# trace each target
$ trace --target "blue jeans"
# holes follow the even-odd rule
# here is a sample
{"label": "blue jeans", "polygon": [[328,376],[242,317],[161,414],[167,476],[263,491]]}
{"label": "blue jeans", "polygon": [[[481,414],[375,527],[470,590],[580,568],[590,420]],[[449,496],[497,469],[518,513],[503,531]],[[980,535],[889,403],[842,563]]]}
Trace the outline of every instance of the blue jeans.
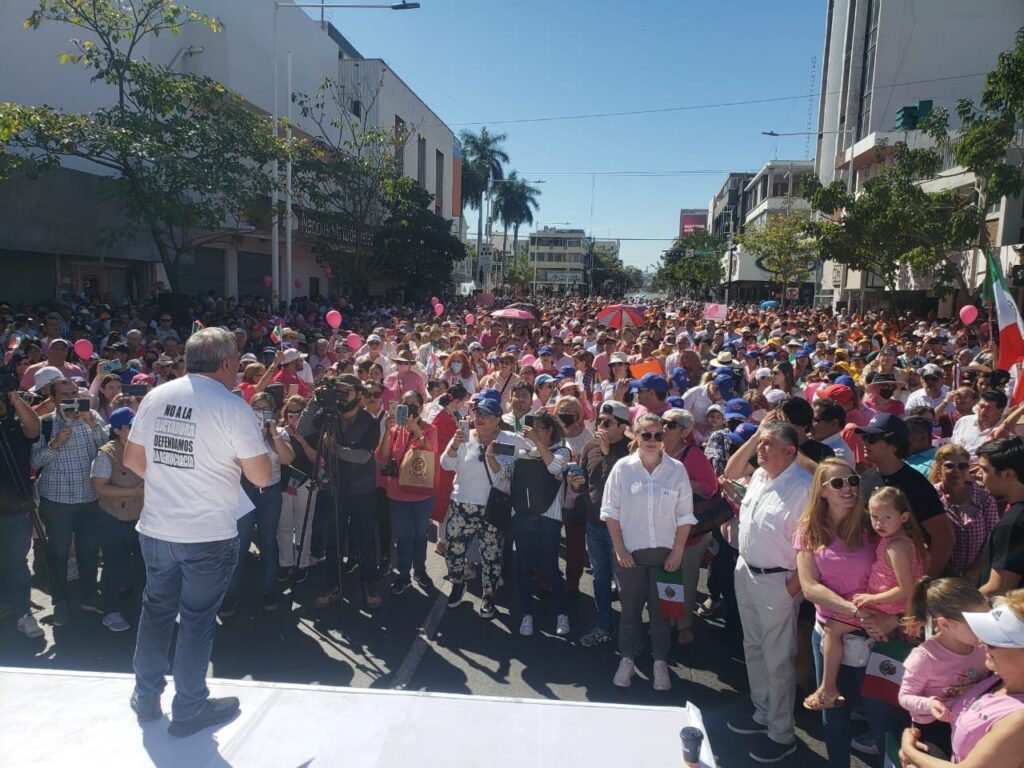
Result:
{"label": "blue jeans", "polygon": [[76,504],[64,504],[40,498],[39,511],[45,528],[49,546],[47,551],[54,602],[60,602],[68,599],[67,565],[73,539],[74,543],[82,598],[90,599],[96,591],[100,535],[101,515],[106,515],[95,501]]}
{"label": "blue jeans", "polygon": [[30,612],[30,574],[27,562],[27,557],[31,544],[31,520],[28,514],[19,513],[0,516],[0,605],[4,605],[18,618]]}
{"label": "blue jeans", "polygon": [[[850,742],[853,735],[850,717],[851,710],[859,701],[863,712],[868,722],[869,731],[883,755],[885,746],[885,733],[890,732],[898,739],[904,727],[910,723],[906,712],[897,706],[887,704],[875,699],[861,698],[859,693],[866,668],[841,665],[837,681],[839,692],[848,700],[845,706],[822,711],[823,736],[825,741],[829,768],[848,768],[850,764]],[[812,636],[812,643],[817,685],[821,684],[823,672],[822,637],[820,630],[816,623]]]}
{"label": "blue jeans", "polygon": [[252,537],[253,527],[257,527],[257,542],[260,552],[261,587],[263,592],[271,591],[275,583],[275,575],[278,564],[278,550],[277,533],[282,504],[282,486],[280,482],[271,486],[267,486],[262,492],[244,480],[243,487],[256,508],[237,520],[237,526],[239,551],[237,565],[227,588],[227,597],[237,598],[239,592],[241,573],[245,556],[248,552]]}
{"label": "blue jeans", "polygon": [[145,563],[147,578],[133,664],[136,677],[135,694],[146,703],[158,699],[166,685],[165,676],[168,670],[168,654],[176,617],[180,614],[173,668],[175,687],[172,715],[174,719],[188,719],[200,713],[209,694],[205,679],[212,649],[216,613],[223,600],[228,582],[237,563],[238,553],[238,538],[202,543],[176,543],[159,540],[140,534],[140,545]]}
{"label": "blue jeans", "polygon": [[100,583],[103,614],[119,611],[119,591],[124,586],[133,554],[139,551],[139,536],[135,528],[137,522],[120,520],[104,511],[100,517],[100,536],[103,555],[103,568]]}
{"label": "blue jeans", "polygon": [[396,550],[396,570],[400,576],[408,576],[411,568],[416,573],[425,573],[427,534],[434,498],[429,497],[420,501],[405,501],[389,500],[392,532]]}
{"label": "blue jeans", "polygon": [[612,594],[611,585],[614,578],[616,561],[612,541],[606,526],[588,522],[586,536],[587,550],[593,574],[594,594],[597,611],[597,628],[611,632],[611,601]]}
{"label": "blue jeans", "polygon": [[533,567],[539,568],[546,574],[557,614],[568,614],[568,606],[566,588],[558,562],[562,523],[558,520],[516,512],[511,520],[511,529],[515,544],[517,583],[521,614],[533,615],[533,594],[531,572]]}

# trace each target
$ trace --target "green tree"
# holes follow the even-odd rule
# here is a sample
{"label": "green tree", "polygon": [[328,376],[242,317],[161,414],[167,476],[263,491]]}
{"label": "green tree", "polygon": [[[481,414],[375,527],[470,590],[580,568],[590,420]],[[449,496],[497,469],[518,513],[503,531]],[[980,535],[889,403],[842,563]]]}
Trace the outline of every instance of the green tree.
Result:
{"label": "green tree", "polygon": [[527,258],[521,255],[517,255],[506,273],[505,280],[508,285],[522,290],[533,281],[534,271]]}
{"label": "green tree", "polygon": [[750,228],[737,239],[740,245],[758,259],[776,282],[783,288],[806,281],[812,274],[819,253],[813,237],[808,235],[807,226],[809,218],[806,213],[795,211],[786,211],[770,215],[763,225]]}
{"label": "green tree", "polygon": [[83,38],[71,40],[71,50],[59,53],[60,64],[81,65],[92,71],[91,82],[106,85],[113,101],[87,114],[70,114],[52,107],[0,103],[0,172],[7,174],[20,170],[31,176],[59,166],[64,158],[83,159],[110,177],[103,190],[124,205],[125,221],[106,230],[104,240],[109,245],[144,232],[153,242],[173,291],[178,287],[180,259],[198,248],[252,228],[250,222],[261,216],[272,188],[280,182],[267,172],[273,161],[287,158],[287,144],[274,138],[266,118],[251,110],[240,96],[210,78],[180,73],[137,57],[151,37],[178,33],[185,24],[196,23],[218,32],[222,27],[218,20],[169,0],[44,0],[23,24],[34,30],[49,22],[65,23],[83,31]]}
{"label": "green tree", "polygon": [[[460,134],[463,152],[462,193],[463,204],[478,212],[478,237],[483,238],[484,227],[483,217],[485,205],[484,199],[489,189],[491,180],[500,180],[504,178],[504,167],[510,160],[502,145],[507,139],[507,133],[491,134],[484,125],[478,134],[464,129]],[[474,273],[479,265],[474,264]]]}
{"label": "green tree", "polygon": [[508,213],[513,229],[513,254],[517,254],[519,229],[521,225],[530,225],[534,223],[533,213],[539,209],[539,202],[537,198],[541,195],[541,191],[526,180],[517,179],[515,183],[507,186],[511,186]]}
{"label": "green tree", "polygon": [[726,243],[713,234],[702,229],[693,231],[675,240],[671,248],[662,255],[660,266],[654,278],[654,284],[663,289],[676,291],[681,285],[689,295],[703,296],[712,288],[722,284],[724,277],[722,261]]}

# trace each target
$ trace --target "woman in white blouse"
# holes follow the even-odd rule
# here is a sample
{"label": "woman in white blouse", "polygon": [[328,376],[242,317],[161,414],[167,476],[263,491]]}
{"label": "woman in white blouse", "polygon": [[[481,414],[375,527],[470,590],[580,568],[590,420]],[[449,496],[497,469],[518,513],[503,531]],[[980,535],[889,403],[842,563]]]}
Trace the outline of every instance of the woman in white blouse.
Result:
{"label": "woman in white blouse", "polygon": [[690,529],[694,522],[691,485],[686,470],[680,462],[664,454],[662,447],[664,433],[660,417],[645,413],[634,422],[633,432],[636,450],[613,466],[606,482],[600,516],[607,524],[617,558],[620,589],[621,617],[619,631],[620,664],[612,682],[619,687],[627,687],[635,673],[635,659],[641,649],[642,612],[646,602],[649,608],[655,690],[668,691],[671,686],[667,663],[671,640],[671,622],[661,615],[657,582],[658,568],[673,572],[679,569]]}

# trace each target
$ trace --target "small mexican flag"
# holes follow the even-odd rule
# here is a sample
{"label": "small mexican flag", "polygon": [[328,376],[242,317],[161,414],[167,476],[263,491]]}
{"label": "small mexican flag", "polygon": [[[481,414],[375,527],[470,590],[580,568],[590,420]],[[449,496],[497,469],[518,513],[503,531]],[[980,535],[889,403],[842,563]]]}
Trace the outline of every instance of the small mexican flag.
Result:
{"label": "small mexican flag", "polygon": [[280,323],[279,323],[274,326],[271,332],[270,337],[272,343],[279,345],[283,342],[283,329]]}
{"label": "small mexican flag", "polygon": [[204,328],[204,325],[200,321],[196,320],[192,323],[191,335],[195,334]]}
{"label": "small mexican flag", "polygon": [[17,332],[13,332],[10,336],[8,340],[7,347],[8,350],[13,350],[17,349],[20,345],[23,339],[23,334]]}
{"label": "small mexican flag", "polygon": [[685,615],[684,590],[682,584],[682,569],[678,568],[672,573],[659,568],[656,575],[659,600],[659,608],[664,619],[682,619]]}
{"label": "small mexican flag", "polygon": [[903,662],[914,647],[901,640],[888,640],[874,645],[867,664],[861,690],[862,696],[898,706],[898,695],[904,671]]}
{"label": "small mexican flag", "polygon": [[885,756],[883,768],[900,768],[901,764],[899,757],[899,743],[896,737],[891,733],[885,733]]}

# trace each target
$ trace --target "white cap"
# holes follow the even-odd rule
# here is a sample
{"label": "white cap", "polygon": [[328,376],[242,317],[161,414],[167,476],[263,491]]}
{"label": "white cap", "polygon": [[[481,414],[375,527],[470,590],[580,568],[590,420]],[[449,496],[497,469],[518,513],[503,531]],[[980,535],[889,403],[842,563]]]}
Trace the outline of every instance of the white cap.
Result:
{"label": "white cap", "polygon": [[776,405],[786,399],[788,396],[785,391],[778,389],[771,389],[765,393],[766,400],[772,405]]}
{"label": "white cap", "polygon": [[764,377],[771,378],[772,374],[770,369],[765,367],[761,367],[755,371],[755,378],[760,378]]}
{"label": "white cap", "polygon": [[34,372],[34,382],[33,391],[38,392],[44,387],[56,380],[64,378],[64,376],[60,369],[52,366],[45,366]]}
{"label": "white cap", "polygon": [[296,349],[290,348],[285,350],[282,357],[282,361],[284,364],[288,364],[306,357],[308,356],[301,353]]}
{"label": "white cap", "polygon": [[378,343],[382,343],[382,340],[379,334],[371,333],[366,339],[366,343],[376,342]]}
{"label": "white cap", "polygon": [[1011,648],[1020,649],[1024,648],[1024,623],[1010,607],[1003,605],[998,605],[987,613],[964,613],[963,617],[980,641],[987,645],[1002,648]]}

